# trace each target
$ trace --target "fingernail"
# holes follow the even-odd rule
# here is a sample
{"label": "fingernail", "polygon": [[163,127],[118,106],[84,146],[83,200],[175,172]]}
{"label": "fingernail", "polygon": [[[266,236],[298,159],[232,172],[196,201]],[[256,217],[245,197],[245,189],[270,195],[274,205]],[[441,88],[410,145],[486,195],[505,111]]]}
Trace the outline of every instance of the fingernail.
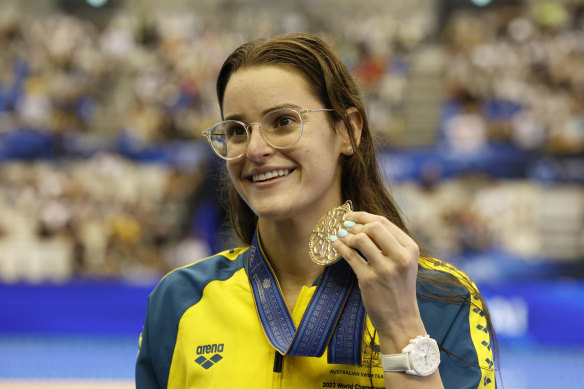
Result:
{"label": "fingernail", "polygon": [[333,235],[330,235],[329,238],[331,242],[334,242],[338,239],[337,236]]}
{"label": "fingernail", "polygon": [[338,235],[340,238],[344,238],[348,233],[347,231],[341,228],[340,227],[338,231]]}
{"label": "fingernail", "polygon": [[350,228],[354,226],[355,224],[355,222],[349,220],[345,220],[343,224],[345,228]]}

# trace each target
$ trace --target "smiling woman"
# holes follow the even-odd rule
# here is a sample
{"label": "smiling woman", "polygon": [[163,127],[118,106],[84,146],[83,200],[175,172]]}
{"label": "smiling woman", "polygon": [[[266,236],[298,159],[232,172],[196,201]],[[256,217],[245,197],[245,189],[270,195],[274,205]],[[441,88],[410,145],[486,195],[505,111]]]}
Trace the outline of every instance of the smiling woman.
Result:
{"label": "smiling woman", "polygon": [[[311,92],[308,82],[299,74],[281,67],[269,66],[257,66],[238,70],[231,78],[225,91],[223,110],[225,117],[238,117],[248,122],[261,122],[251,133],[244,150],[245,158],[227,160],[227,168],[232,182],[238,194],[260,220],[260,231],[267,240],[269,233],[291,225],[286,221],[283,226],[279,222],[293,218],[304,223],[310,231],[318,219],[314,219],[342,202],[341,194],[339,157],[351,144],[346,132],[332,132],[325,107]],[[282,109],[292,113],[293,108],[274,108],[284,106],[297,107],[301,104],[311,108],[297,114],[297,120],[287,126],[295,130],[292,135],[274,136],[274,131],[270,131],[272,116],[277,116]],[[251,178],[280,171],[287,170],[289,174],[268,180],[256,181]],[[276,141],[287,141],[286,146],[277,148],[273,146]]]}
{"label": "smiling woman", "polygon": [[[235,50],[224,63],[216,85],[223,120],[203,132],[216,154],[225,160],[229,177],[231,217],[235,230],[246,246],[218,254],[169,273],[151,294],[136,369],[137,388],[229,387],[237,382],[239,387],[280,387],[495,388],[493,340],[489,313],[473,282],[456,268],[420,253],[381,179],[365,109],[353,79],[336,53],[318,37],[307,34],[291,34],[248,43]],[[334,260],[323,264],[313,260],[309,248],[314,229],[324,215],[342,215],[331,220],[322,219],[334,232],[325,246],[335,252]],[[344,204],[342,213],[330,211]]]}

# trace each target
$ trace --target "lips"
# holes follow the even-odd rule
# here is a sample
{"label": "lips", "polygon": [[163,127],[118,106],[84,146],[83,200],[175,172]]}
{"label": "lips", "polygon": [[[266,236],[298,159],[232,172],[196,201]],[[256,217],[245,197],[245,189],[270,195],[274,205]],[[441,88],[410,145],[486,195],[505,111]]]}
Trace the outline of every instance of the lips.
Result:
{"label": "lips", "polygon": [[253,182],[261,182],[269,180],[275,178],[289,175],[291,171],[290,169],[276,169],[269,171],[250,175],[250,180]]}

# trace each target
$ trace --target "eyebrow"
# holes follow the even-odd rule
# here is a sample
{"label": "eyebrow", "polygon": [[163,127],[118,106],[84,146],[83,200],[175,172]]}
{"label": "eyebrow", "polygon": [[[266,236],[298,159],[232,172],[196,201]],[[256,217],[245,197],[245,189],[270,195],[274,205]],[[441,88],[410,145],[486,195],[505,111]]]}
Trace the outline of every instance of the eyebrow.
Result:
{"label": "eyebrow", "polygon": [[[299,111],[303,109],[302,108],[296,104],[290,103],[282,103],[270,107],[262,111],[261,114],[262,117],[266,115],[266,114],[270,112],[278,109],[289,108],[294,109]],[[224,120],[236,120],[240,121],[245,122],[245,115],[241,114],[232,114],[227,116],[226,117],[225,115]]]}

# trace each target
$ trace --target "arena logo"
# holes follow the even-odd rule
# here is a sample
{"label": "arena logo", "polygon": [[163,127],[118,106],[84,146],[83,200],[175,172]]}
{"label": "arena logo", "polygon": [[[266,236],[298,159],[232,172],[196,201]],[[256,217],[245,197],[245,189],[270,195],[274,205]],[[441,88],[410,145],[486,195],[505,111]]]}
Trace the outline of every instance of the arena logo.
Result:
{"label": "arena logo", "polygon": [[[196,348],[196,354],[200,356],[194,361],[198,364],[205,369],[209,369],[216,364],[223,358],[220,353],[222,353],[224,349],[224,344],[209,344],[207,345],[201,345]],[[207,358],[206,357],[207,354],[213,354],[211,357]]]}

